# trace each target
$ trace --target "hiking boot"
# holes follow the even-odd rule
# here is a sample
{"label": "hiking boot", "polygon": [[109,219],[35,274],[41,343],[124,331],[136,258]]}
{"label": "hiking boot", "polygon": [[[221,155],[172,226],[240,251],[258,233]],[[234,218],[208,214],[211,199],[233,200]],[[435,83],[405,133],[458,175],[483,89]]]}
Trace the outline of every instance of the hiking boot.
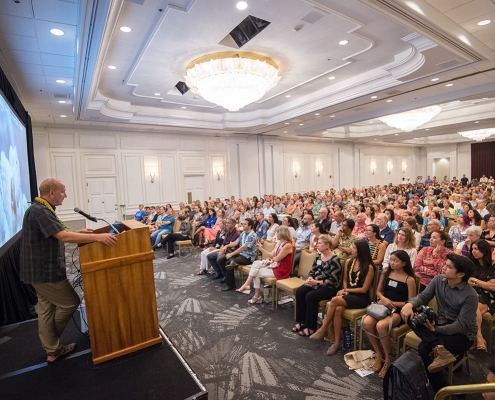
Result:
{"label": "hiking boot", "polygon": [[428,370],[430,373],[434,373],[438,372],[442,370],[447,366],[456,361],[456,358],[442,345],[438,345],[433,348],[432,353],[434,357],[433,362],[428,366]]}

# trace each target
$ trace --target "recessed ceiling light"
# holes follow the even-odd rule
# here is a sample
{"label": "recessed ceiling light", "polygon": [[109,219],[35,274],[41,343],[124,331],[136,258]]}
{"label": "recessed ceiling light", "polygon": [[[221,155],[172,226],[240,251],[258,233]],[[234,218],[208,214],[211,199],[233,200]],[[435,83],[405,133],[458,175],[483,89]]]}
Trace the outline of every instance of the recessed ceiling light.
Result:
{"label": "recessed ceiling light", "polygon": [[287,95],[284,97],[289,98],[291,97],[291,95]]}
{"label": "recessed ceiling light", "polygon": [[120,27],[120,29],[122,32],[127,33],[131,32],[131,28],[129,27],[124,26]]}
{"label": "recessed ceiling light", "polygon": [[287,122],[284,124],[289,125],[289,123]]}
{"label": "recessed ceiling light", "polygon": [[318,116],[320,115],[320,113],[316,113],[313,115]]}
{"label": "recessed ceiling light", "polygon": [[302,126],[305,124],[302,123],[298,125]]}
{"label": "recessed ceiling light", "polygon": [[330,118],[334,118],[336,116],[334,115],[330,115]]}
{"label": "recessed ceiling light", "polygon": [[488,20],[483,20],[477,23],[478,26],[483,26],[491,23],[491,20],[487,19]]}
{"label": "recessed ceiling light", "polygon": [[371,99],[376,99],[378,97],[376,96],[371,96]]}
{"label": "recessed ceiling light", "polygon": [[68,116],[66,115],[60,115],[61,118],[65,118]]}
{"label": "recessed ceiling light", "polygon": [[375,138],[374,140],[376,141],[378,139]]}
{"label": "recessed ceiling light", "polygon": [[182,106],[181,109],[186,109],[187,107],[186,106]]}
{"label": "recessed ceiling light", "polygon": [[58,79],[60,80],[56,80],[56,83],[62,83],[60,84],[67,82],[64,80]]}
{"label": "recessed ceiling light", "polygon": [[339,42],[339,45],[344,45],[348,44],[348,40],[343,40]]}
{"label": "recessed ceiling light", "polygon": [[58,102],[62,104],[65,104],[67,102],[64,100],[59,100]]}
{"label": "recessed ceiling light", "polygon": [[487,97],[483,98],[483,100],[488,100],[490,98],[485,98]]}
{"label": "recessed ceiling light", "polygon": [[428,131],[431,129],[427,128],[424,130]]}
{"label": "recessed ceiling light", "polygon": [[116,68],[116,66],[108,66],[108,69],[115,70]]}
{"label": "recessed ceiling light", "polygon": [[236,7],[237,9],[242,10],[246,9],[248,6],[248,4],[244,1],[239,1],[241,2],[237,2]]}
{"label": "recessed ceiling light", "polygon": [[388,100],[385,101],[387,102],[392,102],[393,100],[392,99],[388,99]]}
{"label": "recessed ceiling light", "polygon": [[154,93],[155,96],[159,96],[162,94],[158,93]]}
{"label": "recessed ceiling light", "polygon": [[481,121],[476,121],[473,123],[477,124]]}
{"label": "recessed ceiling light", "polygon": [[400,134],[396,133],[395,136],[398,136]]}
{"label": "recessed ceiling light", "polygon": [[449,83],[449,84],[444,85],[447,87],[449,87],[453,86],[453,83]]}
{"label": "recessed ceiling light", "polygon": [[434,82],[439,80],[439,78],[432,78],[431,81]]}
{"label": "recessed ceiling light", "polygon": [[62,30],[58,29],[51,29],[50,32],[51,33],[56,36],[60,36],[64,35],[64,32]]}
{"label": "recessed ceiling light", "polygon": [[335,76],[331,76],[327,79],[332,80],[336,79],[335,78]]}
{"label": "recessed ceiling light", "polygon": [[284,133],[287,133],[289,131],[284,131]]}

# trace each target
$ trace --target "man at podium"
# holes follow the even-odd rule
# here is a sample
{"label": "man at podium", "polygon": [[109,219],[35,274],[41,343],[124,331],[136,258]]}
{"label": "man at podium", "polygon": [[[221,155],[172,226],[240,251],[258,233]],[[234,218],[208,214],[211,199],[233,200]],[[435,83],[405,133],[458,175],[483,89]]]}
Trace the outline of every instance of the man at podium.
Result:
{"label": "man at podium", "polygon": [[64,242],[80,244],[95,242],[100,242],[112,247],[118,240],[113,234],[96,234],[90,229],[86,229],[76,232],[69,232],[67,226],[56,215],[55,208],[61,205],[67,196],[65,186],[60,180],[51,178],[43,181],[39,188],[40,197],[36,197],[34,202],[26,211],[23,222],[21,241],[20,277],[23,282],[31,285],[35,288],[38,298],[38,313],[39,335],[42,346],[47,354],[47,362],[52,363],[69,354],[75,350],[75,344],[64,345],[60,344],[60,338],[67,324],[80,302],[79,297],[66,278],[65,249]]}

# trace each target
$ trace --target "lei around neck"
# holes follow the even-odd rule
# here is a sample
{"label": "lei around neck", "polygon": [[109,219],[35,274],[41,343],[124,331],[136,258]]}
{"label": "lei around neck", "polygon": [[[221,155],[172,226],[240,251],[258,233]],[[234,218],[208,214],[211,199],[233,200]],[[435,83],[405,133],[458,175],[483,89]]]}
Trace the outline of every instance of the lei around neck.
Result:
{"label": "lei around neck", "polygon": [[51,211],[56,218],[61,224],[63,227],[65,231],[69,231],[69,229],[64,222],[59,219],[54,209],[50,203],[44,199],[40,197],[35,197],[35,201],[36,201],[41,204],[45,207],[50,211]]}

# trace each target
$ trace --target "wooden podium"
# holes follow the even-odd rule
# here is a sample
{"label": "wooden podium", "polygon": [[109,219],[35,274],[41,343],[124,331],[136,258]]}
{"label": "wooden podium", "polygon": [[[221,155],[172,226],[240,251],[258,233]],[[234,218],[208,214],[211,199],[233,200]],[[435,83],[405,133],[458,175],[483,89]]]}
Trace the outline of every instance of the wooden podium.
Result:
{"label": "wooden podium", "polygon": [[[154,280],[153,264],[154,254],[151,250],[149,227],[135,221],[123,221],[116,246],[110,247],[98,242],[80,246],[80,261],[84,291],[84,298],[91,345],[93,362],[97,364],[144,348],[162,342],[159,332]],[[98,233],[109,232],[112,227],[105,227],[94,231]]]}

